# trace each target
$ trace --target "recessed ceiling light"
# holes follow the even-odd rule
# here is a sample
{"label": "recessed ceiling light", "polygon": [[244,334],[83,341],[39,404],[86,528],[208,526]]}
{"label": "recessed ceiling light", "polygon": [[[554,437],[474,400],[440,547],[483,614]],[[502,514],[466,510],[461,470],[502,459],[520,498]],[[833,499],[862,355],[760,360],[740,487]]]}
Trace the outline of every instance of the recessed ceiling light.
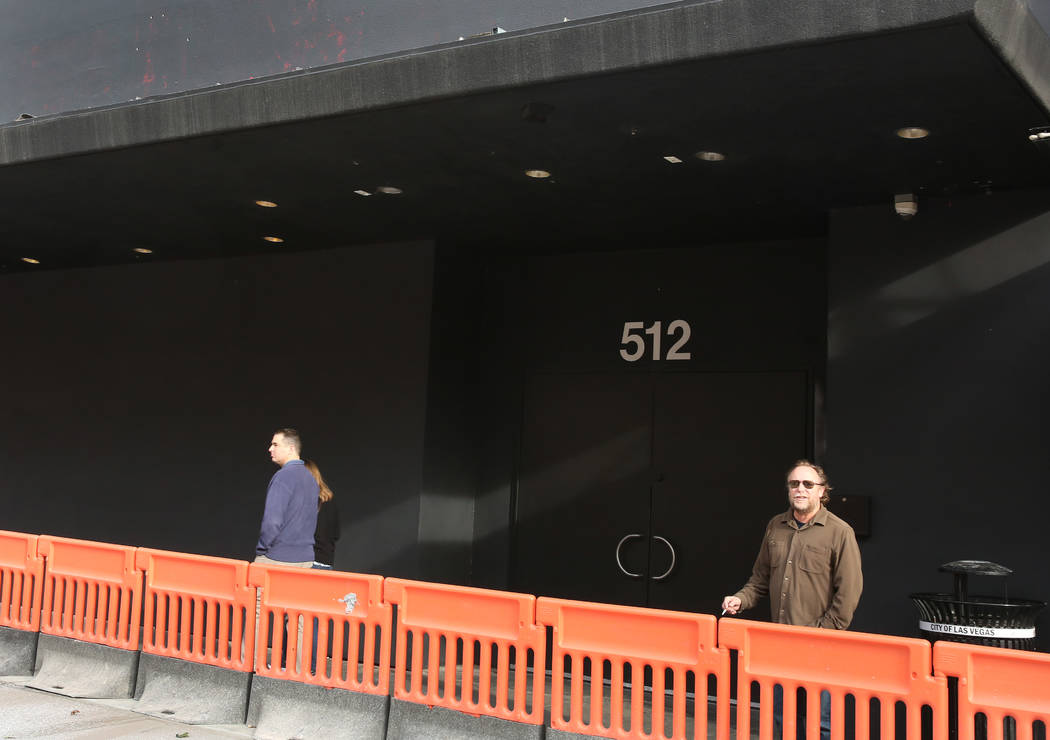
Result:
{"label": "recessed ceiling light", "polygon": [[545,170],[539,169],[532,169],[524,171],[528,177],[533,178],[541,179],[550,177],[550,172]]}
{"label": "recessed ceiling light", "polygon": [[359,195],[360,196],[370,196],[373,194],[368,191],[362,189],[358,189],[353,191],[354,193]]}
{"label": "recessed ceiling light", "polygon": [[272,201],[264,200],[255,200],[255,204],[261,207],[268,208],[276,208],[278,204]]}
{"label": "recessed ceiling light", "polygon": [[283,243],[284,239],[280,237],[276,236],[265,236],[262,238],[266,241],[273,243]]}
{"label": "recessed ceiling light", "polygon": [[140,247],[132,249],[134,252],[140,254],[152,254],[154,250]]}
{"label": "recessed ceiling light", "polygon": [[930,134],[929,130],[921,127],[902,127],[895,132],[897,136],[904,139],[920,139],[925,138]]}
{"label": "recessed ceiling light", "polygon": [[670,163],[675,164],[683,163],[681,159],[673,155],[663,156],[663,159]]}
{"label": "recessed ceiling light", "polygon": [[392,186],[380,186],[376,188],[378,192],[385,194],[394,195],[403,193],[402,189]]}
{"label": "recessed ceiling light", "polygon": [[40,264],[40,260],[30,257],[23,257],[20,259],[24,262],[31,264]]}
{"label": "recessed ceiling light", "polygon": [[722,161],[725,159],[725,155],[719,152],[711,151],[697,151],[695,157],[704,161],[708,161],[713,162]]}

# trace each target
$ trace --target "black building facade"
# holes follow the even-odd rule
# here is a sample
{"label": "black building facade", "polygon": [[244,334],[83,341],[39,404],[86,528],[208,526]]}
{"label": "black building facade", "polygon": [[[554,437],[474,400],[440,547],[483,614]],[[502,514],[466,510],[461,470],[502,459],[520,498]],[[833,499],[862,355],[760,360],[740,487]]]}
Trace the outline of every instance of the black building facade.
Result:
{"label": "black building facade", "polygon": [[[274,427],[295,425],[338,496],[343,523],[337,568],[591,600],[710,612],[746,579],[766,520],[783,507],[782,474],[797,457],[816,457],[836,484],[831,506],[864,530],[865,591],[854,628],[907,635],[917,632],[908,592],[948,588],[938,564],[969,557],[1011,566],[1010,595],[1047,598],[1044,539],[1049,347],[1042,316],[1050,316],[1050,171],[1038,134],[1046,126],[1050,51],[1037,3],[1010,2],[644,3],[640,1],[549,3],[264,3],[228,10],[175,2],[140,17],[111,2],[90,3],[60,22],[23,7],[6,30],[0,145],[0,299],[4,320],[3,528],[249,559],[271,470],[264,451]],[[917,202],[918,214],[902,219],[894,200]]]}

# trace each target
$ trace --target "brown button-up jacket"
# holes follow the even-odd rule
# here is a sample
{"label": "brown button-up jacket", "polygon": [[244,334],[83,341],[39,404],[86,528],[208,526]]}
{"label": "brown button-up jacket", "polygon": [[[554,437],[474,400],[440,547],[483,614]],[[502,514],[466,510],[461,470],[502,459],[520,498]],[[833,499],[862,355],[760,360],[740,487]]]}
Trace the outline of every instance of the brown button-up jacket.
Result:
{"label": "brown button-up jacket", "polygon": [[766,594],[770,596],[772,621],[786,624],[844,629],[849,626],[862,591],[863,581],[859,548],[853,530],[849,525],[822,506],[812,520],[798,529],[791,510],[770,519],[749,581],[736,595],[741,601],[741,611],[751,608]]}

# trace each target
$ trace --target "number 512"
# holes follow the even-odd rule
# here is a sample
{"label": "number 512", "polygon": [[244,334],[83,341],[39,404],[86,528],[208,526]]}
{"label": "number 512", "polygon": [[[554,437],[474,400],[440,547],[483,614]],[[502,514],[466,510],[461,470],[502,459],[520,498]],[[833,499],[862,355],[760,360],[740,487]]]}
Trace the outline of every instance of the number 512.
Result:
{"label": "number 512", "polygon": [[[626,362],[635,362],[644,357],[646,349],[645,335],[651,336],[652,352],[652,360],[661,360],[661,348],[662,326],[660,321],[654,322],[646,329],[645,322],[624,322],[621,343],[620,355]],[[669,338],[677,336],[677,340],[673,343],[663,359],[670,360],[691,360],[691,352],[683,350],[691,335],[690,324],[686,321],[678,318],[667,325],[666,334]]]}

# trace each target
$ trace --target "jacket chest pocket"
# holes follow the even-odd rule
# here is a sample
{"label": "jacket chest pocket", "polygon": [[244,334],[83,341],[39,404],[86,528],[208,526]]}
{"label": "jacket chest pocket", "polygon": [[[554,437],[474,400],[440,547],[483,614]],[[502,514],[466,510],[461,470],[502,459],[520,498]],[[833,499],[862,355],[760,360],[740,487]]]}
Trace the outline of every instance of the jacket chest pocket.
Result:
{"label": "jacket chest pocket", "polygon": [[809,545],[805,545],[800,553],[799,562],[799,566],[801,570],[812,573],[825,573],[830,571],[830,560],[828,548]]}
{"label": "jacket chest pocket", "polygon": [[774,569],[778,567],[782,564],[786,551],[786,547],[785,543],[779,542],[772,538],[768,538],[766,545],[768,550],[771,565]]}

